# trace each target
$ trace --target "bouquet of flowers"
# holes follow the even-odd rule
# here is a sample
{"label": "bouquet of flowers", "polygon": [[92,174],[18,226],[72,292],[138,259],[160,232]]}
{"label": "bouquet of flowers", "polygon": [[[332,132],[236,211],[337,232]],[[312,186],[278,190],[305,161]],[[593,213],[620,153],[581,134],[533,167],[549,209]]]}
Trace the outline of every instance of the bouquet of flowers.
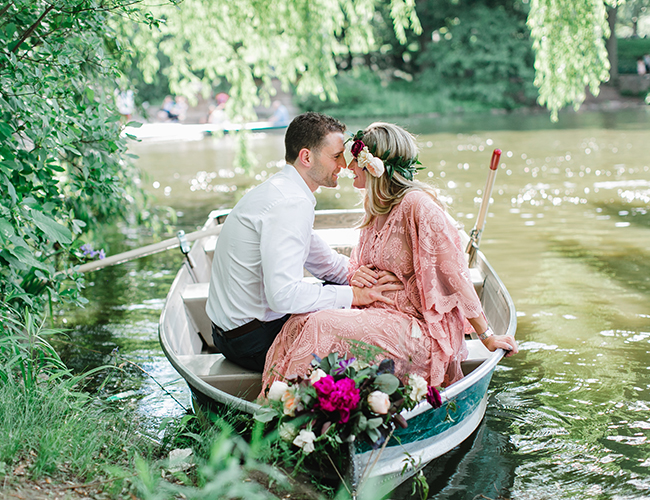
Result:
{"label": "bouquet of flowers", "polygon": [[362,438],[374,449],[380,448],[392,433],[396,426],[407,427],[407,422],[400,413],[403,409],[411,409],[425,399],[435,408],[441,405],[440,393],[435,388],[428,385],[420,375],[409,375],[407,384],[403,384],[394,374],[395,365],[393,360],[385,359],[378,364],[368,364],[354,357],[342,358],[335,352],[322,359],[315,356],[309,375],[303,378],[298,377],[273,382],[267,393],[267,401],[255,415],[255,419],[262,422],[276,422],[277,429],[282,440],[295,446],[294,451],[307,455],[317,450],[324,451],[336,450],[343,444]]}

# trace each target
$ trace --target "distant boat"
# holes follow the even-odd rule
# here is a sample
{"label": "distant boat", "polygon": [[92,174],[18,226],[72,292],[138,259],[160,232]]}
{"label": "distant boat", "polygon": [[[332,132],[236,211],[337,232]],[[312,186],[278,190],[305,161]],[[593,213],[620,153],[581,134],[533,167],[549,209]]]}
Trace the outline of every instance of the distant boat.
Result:
{"label": "distant boat", "polygon": [[175,122],[160,122],[144,123],[139,127],[129,126],[125,127],[122,133],[123,136],[135,138],[141,140],[200,140],[206,136],[231,133],[246,130],[254,132],[261,132],[286,129],[287,125],[278,126],[268,121],[258,121],[241,124],[213,124],[209,123],[201,124],[190,124]]}
{"label": "distant boat", "polygon": [[[207,235],[196,241],[171,286],[159,321],[159,335],[162,348],[170,362],[187,383],[197,401],[207,405],[220,405],[252,415],[260,406],[253,402],[261,390],[261,375],[238,366],[226,360],[214,346],[211,334],[211,323],[205,312],[212,258],[220,227],[229,211],[211,212],[204,227]],[[377,453],[363,444],[352,446],[348,479],[357,491],[370,477],[373,484],[384,483],[391,489],[417,472],[418,468],[405,463],[406,452],[423,466],[462,443],[477,429],[485,414],[488,397],[487,391],[493,372],[505,353],[502,349],[490,353],[477,338],[466,339],[470,357],[461,364],[465,377],[441,391],[443,406],[434,410],[425,400],[412,410],[402,413],[409,425],[406,429],[397,428],[393,435],[400,440],[391,439],[377,460]],[[471,277],[482,303],[484,311],[495,333],[514,336],[516,328],[516,311],[508,291],[482,253],[477,251],[475,262],[470,269]],[[358,239],[358,231],[352,227],[361,219],[362,210],[316,211],[315,230],[337,251],[349,254]],[[470,237],[461,230],[461,237],[466,245]]]}

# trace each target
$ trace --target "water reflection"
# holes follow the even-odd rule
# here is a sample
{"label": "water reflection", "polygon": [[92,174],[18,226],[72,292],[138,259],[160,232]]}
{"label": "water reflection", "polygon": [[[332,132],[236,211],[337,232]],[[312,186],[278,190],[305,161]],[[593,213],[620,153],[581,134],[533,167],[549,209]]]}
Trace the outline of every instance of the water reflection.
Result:
{"label": "water reflection", "polygon": [[[477,496],[528,499],[646,498],[650,496],[650,370],[648,364],[650,341],[650,165],[647,112],[565,114],[555,126],[546,115],[455,117],[399,121],[420,136],[422,163],[428,168],[419,175],[436,184],[451,213],[471,229],[484,188],[492,148],[504,150],[481,247],[509,289],[518,310],[521,354],[502,363],[493,380],[487,417],[474,439],[425,469],[432,485],[432,498],[465,499]],[[79,361],[78,366],[96,364],[115,347],[141,365],[185,405],[188,392],[163,357],[157,344],[157,323],[160,307],[181,258],[169,253],[93,274],[87,296],[92,301],[84,312],[66,315],[75,328],[68,357],[83,359],[82,347],[97,350],[97,359]],[[172,205],[179,213],[183,230],[200,226],[211,209],[230,207],[251,187],[277,171],[284,153],[281,134],[254,134],[250,141],[259,163],[250,173],[231,168],[236,146],[229,137],[179,143],[140,143],[132,146],[146,175],[142,183],[164,204]],[[164,416],[178,416],[184,411],[147,376],[139,374],[137,406],[155,423]],[[318,208],[348,208],[357,205],[360,197],[343,175],[338,189],[318,192]],[[408,498],[409,487],[397,491],[394,498]],[[348,123],[352,131],[368,123]]]}

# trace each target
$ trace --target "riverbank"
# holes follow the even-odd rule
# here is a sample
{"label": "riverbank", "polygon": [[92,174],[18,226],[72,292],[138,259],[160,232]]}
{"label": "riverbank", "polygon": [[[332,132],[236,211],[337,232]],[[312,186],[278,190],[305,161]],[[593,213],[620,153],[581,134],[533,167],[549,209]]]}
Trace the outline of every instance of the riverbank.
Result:
{"label": "riverbank", "polygon": [[[488,112],[495,115],[514,114],[551,114],[546,108],[538,105],[518,107],[510,110],[497,108],[491,108],[470,103],[462,103],[455,105],[443,105],[441,101],[431,98],[429,104],[410,95],[408,99],[416,102],[416,106],[401,106],[405,111],[417,108],[417,112],[395,113],[395,107],[391,105],[377,106],[372,110],[374,114],[369,115],[368,106],[362,102],[355,106],[329,109],[322,111],[343,120],[350,119],[357,119],[361,116],[369,118],[374,116],[382,119],[406,117],[412,119],[463,114],[470,114],[476,112]],[[618,89],[608,84],[602,84],[597,97],[587,91],[585,100],[576,112],[570,107],[565,108],[562,113],[577,113],[599,111],[614,111],[628,109],[643,108],[648,106],[642,96],[634,96],[622,94]],[[211,104],[210,100],[200,98],[195,105],[189,107],[182,123],[191,124],[205,123]],[[278,89],[276,97],[287,109],[291,118],[305,111],[309,110],[291,94]],[[135,121],[152,122],[159,121],[156,117],[160,107],[152,107],[148,110],[147,119],[141,115],[134,117]],[[254,109],[260,120],[269,119],[273,109],[261,106]],[[442,110],[432,108],[445,108]],[[382,114],[385,109],[387,114]]]}

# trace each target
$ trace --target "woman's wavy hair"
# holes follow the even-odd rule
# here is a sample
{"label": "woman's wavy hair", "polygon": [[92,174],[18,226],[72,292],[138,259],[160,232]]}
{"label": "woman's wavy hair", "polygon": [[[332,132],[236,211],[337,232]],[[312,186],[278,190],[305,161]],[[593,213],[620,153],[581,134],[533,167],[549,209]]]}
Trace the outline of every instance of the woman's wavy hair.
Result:
{"label": "woman's wavy hair", "polygon": [[[371,225],[378,216],[389,213],[393,207],[397,205],[410,190],[418,189],[430,195],[436,203],[444,209],[444,204],[438,199],[435,189],[427,183],[415,180],[408,180],[394,170],[391,177],[386,171],[380,177],[375,177],[366,171],[366,181],[364,202],[365,216],[360,226],[361,228]],[[419,152],[415,137],[403,128],[393,124],[381,122],[375,122],[368,126],[364,131],[362,140],[374,156],[383,158],[387,150],[389,155],[384,159],[384,163],[390,163],[391,159],[396,159],[400,157],[404,159],[416,159]]]}

